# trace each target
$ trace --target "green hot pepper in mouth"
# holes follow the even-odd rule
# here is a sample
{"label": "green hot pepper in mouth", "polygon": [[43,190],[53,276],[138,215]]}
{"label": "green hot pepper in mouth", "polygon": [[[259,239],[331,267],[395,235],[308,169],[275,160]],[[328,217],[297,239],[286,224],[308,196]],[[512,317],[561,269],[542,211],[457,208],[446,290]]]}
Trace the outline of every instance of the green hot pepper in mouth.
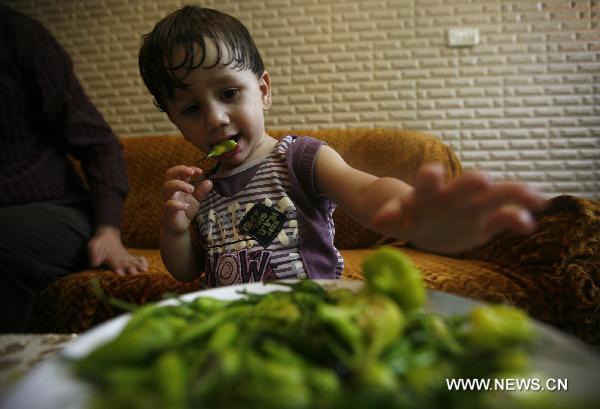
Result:
{"label": "green hot pepper in mouth", "polygon": [[214,146],[206,157],[208,158],[221,156],[226,153],[233,151],[237,146],[237,141],[230,139],[218,143]]}

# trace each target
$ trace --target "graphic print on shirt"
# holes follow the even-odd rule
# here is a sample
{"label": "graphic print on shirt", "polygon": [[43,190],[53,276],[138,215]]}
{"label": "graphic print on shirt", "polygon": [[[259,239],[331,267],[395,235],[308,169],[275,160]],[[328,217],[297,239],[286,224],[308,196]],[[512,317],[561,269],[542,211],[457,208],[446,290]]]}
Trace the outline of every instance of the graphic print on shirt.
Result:
{"label": "graphic print on shirt", "polygon": [[[212,288],[220,286],[271,280],[283,278],[306,278],[303,264],[297,251],[298,237],[298,226],[295,207],[289,196],[285,195],[274,200],[267,197],[260,203],[246,203],[239,201],[230,202],[227,206],[212,208],[206,213],[206,217],[202,220],[202,213],[198,214],[194,222],[207,253],[205,286]],[[286,256],[276,260],[272,257],[274,252],[281,253],[281,249]],[[288,248],[293,251],[286,252]],[[283,263],[287,264],[287,269]]]}
{"label": "graphic print on shirt", "polygon": [[273,240],[283,228],[286,219],[285,214],[271,207],[269,207],[261,203],[257,203],[249,210],[243,218],[240,224],[240,231],[245,234],[249,235],[258,241],[265,248],[269,246]]}

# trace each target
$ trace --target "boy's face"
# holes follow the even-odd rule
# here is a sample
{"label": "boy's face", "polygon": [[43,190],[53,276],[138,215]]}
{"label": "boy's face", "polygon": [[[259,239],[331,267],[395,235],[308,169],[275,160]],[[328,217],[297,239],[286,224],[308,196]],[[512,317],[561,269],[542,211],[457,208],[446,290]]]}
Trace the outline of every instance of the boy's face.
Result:
{"label": "boy's face", "polygon": [[[178,128],[186,139],[202,151],[208,153],[214,145],[228,139],[234,139],[237,143],[236,149],[215,159],[221,162],[225,169],[238,166],[248,159],[254,159],[254,154],[265,139],[264,112],[271,104],[270,79],[266,70],[259,79],[252,71],[246,69],[240,70],[218,65],[213,68],[206,69],[217,61],[217,49],[214,41],[206,38],[206,57],[202,66],[191,71],[183,81],[191,86],[187,90],[176,89],[173,99],[168,101],[167,112],[170,119]],[[183,50],[174,54],[174,66],[179,65],[183,59]],[[186,74],[186,70],[182,68],[174,71],[179,78]],[[201,50],[198,46],[197,50],[200,55]],[[201,55],[196,57],[196,64]]]}

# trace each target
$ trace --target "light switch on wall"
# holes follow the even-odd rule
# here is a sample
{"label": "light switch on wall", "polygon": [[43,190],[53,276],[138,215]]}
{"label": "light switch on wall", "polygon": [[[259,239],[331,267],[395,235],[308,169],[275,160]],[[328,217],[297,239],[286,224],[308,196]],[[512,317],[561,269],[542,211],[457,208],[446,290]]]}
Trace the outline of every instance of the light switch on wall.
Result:
{"label": "light switch on wall", "polygon": [[476,28],[448,28],[447,45],[450,47],[473,47],[479,43],[479,30]]}

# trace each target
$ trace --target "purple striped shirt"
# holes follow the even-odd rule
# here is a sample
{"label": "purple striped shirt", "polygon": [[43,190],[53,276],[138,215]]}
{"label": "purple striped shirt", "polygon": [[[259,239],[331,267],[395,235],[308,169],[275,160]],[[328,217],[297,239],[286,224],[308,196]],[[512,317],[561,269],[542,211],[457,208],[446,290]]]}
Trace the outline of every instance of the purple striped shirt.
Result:
{"label": "purple striped shirt", "polygon": [[120,143],[102,116],[85,94],[74,72],[71,60],[66,52],[42,25],[25,15],[0,5],[0,206],[15,205],[39,201],[55,201],[68,203],[80,200],[88,195],[67,154],[80,160],[89,186],[96,224],[120,225],[122,208],[127,192],[127,178],[124,160]]}
{"label": "purple striped shirt", "polygon": [[[312,174],[318,148],[322,143],[311,138],[299,138],[290,135],[280,139],[272,152],[258,164],[235,170],[230,174],[211,178],[215,187],[201,203],[200,208],[194,219],[194,227],[206,254],[206,286],[211,287],[286,278],[339,278],[343,270],[343,259],[333,244],[335,231],[332,216],[335,206],[326,199],[317,195]],[[315,264],[313,260],[320,259],[319,254],[329,254],[333,256],[328,262]],[[307,198],[305,209],[300,208],[297,197]],[[307,145],[312,147],[310,155],[304,155],[300,149]],[[306,169],[308,174],[296,175],[301,169]],[[299,179],[304,182],[295,183]]]}

